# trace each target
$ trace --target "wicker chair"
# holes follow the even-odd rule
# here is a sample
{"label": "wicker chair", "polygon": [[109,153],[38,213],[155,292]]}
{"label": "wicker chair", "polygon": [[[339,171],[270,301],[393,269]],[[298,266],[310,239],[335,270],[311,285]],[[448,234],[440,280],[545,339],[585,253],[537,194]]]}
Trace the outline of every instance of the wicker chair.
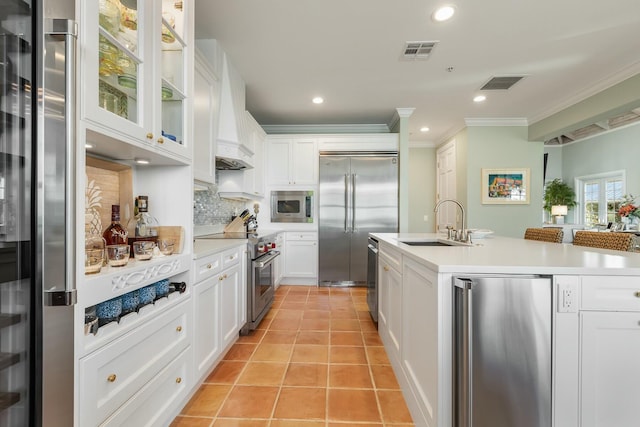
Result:
{"label": "wicker chair", "polygon": [[633,234],[629,233],[608,232],[576,231],[573,244],[575,245],[623,251],[629,251],[633,250]]}
{"label": "wicker chair", "polygon": [[528,240],[544,241],[545,242],[560,243],[563,241],[563,237],[564,233],[562,228],[527,228],[525,231],[524,238]]}

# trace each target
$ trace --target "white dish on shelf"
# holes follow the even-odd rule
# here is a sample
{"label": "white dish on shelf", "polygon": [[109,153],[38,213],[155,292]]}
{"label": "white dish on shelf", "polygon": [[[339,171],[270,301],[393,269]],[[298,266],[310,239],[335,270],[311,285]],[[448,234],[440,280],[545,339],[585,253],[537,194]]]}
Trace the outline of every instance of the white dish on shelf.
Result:
{"label": "white dish on shelf", "polygon": [[494,230],[484,229],[472,229],[468,231],[471,233],[472,238],[477,239],[482,239],[491,235],[494,234]]}

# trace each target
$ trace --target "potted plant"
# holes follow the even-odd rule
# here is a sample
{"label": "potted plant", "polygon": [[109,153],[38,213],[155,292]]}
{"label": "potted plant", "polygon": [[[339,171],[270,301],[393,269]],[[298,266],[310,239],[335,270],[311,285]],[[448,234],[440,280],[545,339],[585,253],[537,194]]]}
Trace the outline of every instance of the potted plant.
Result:
{"label": "potted plant", "polygon": [[575,200],[576,196],[574,190],[560,179],[556,178],[545,186],[544,197],[543,195],[544,206],[544,210],[551,214],[552,208],[554,206],[566,206],[567,208],[571,208],[577,205]]}

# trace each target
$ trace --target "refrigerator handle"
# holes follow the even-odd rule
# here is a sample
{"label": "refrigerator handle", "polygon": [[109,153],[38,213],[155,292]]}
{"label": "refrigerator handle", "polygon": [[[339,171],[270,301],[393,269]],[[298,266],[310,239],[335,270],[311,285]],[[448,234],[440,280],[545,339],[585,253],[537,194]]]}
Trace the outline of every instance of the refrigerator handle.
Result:
{"label": "refrigerator handle", "polygon": [[[76,261],[75,252],[75,229],[76,225],[75,204],[75,172],[76,158],[75,154],[76,140],[76,98],[75,94],[76,70],[76,54],[77,24],[74,20],[62,19],[46,19],[44,35],[64,43],[65,56],[64,61],[64,80],[65,88],[64,111],[65,135],[63,141],[65,147],[59,147],[62,153],[64,149],[65,169],[59,173],[64,175],[64,207],[65,211],[64,220],[64,265],[64,285],[62,290],[54,283],[52,287],[44,286],[44,304],[48,306],[65,306],[74,305],[77,300],[75,278]],[[43,246],[43,258],[48,257],[48,251],[53,249]],[[47,135],[45,123],[45,136]]]}
{"label": "refrigerator handle", "polygon": [[453,427],[471,427],[472,413],[472,347],[471,308],[472,310],[471,280],[456,278],[454,282],[453,293],[453,365]]}
{"label": "refrigerator handle", "polygon": [[344,210],[345,208],[344,217],[344,233],[349,233],[349,215],[350,211],[349,202],[349,194],[350,190],[349,183],[349,178],[348,174],[344,174],[344,184],[345,188],[344,195],[345,198],[344,203]]}
{"label": "refrigerator handle", "polygon": [[352,174],[351,177],[351,199],[352,197],[351,204],[352,202],[351,213],[352,217],[351,222],[351,228],[352,232],[357,232],[356,225],[356,174]]}

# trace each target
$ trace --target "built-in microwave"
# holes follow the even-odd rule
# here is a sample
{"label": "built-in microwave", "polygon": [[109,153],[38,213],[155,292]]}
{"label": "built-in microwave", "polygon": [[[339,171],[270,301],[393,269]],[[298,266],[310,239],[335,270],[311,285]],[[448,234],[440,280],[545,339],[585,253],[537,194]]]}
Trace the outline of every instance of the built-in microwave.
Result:
{"label": "built-in microwave", "polygon": [[313,223],[313,191],[271,191],[271,222],[294,222]]}

